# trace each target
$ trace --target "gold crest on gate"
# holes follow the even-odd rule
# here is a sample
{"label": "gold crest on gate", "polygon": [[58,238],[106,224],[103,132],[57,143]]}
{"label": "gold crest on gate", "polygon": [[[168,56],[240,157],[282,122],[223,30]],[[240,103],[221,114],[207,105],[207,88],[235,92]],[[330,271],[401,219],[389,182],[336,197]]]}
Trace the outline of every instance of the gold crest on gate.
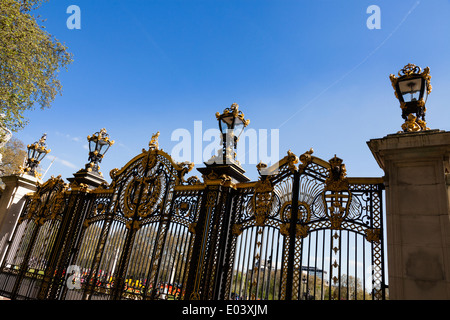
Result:
{"label": "gold crest on gate", "polygon": [[135,177],[128,185],[125,191],[124,199],[123,203],[124,207],[124,216],[131,219],[135,213],[142,218],[149,216],[153,212],[156,205],[161,194],[162,185],[161,180],[157,177]]}

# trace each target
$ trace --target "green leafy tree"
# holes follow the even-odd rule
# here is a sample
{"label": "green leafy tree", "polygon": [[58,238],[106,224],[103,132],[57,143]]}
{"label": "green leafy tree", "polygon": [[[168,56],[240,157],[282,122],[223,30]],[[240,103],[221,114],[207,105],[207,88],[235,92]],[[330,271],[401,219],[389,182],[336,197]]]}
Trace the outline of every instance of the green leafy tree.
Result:
{"label": "green leafy tree", "polygon": [[68,66],[72,61],[72,55],[68,52],[66,47],[46,31],[44,27],[40,25],[41,19],[31,13],[38,8],[44,0],[0,0],[0,113],[5,114],[4,125],[14,131],[22,129],[28,123],[23,112],[34,109],[37,104],[42,109],[48,108],[54,100],[57,94],[61,94],[62,86],[57,76],[60,68]]}

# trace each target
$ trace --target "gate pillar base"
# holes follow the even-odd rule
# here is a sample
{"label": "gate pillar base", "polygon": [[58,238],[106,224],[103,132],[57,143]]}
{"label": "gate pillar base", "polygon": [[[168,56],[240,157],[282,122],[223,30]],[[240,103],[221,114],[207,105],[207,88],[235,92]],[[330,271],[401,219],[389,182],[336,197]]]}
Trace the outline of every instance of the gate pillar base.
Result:
{"label": "gate pillar base", "polygon": [[20,175],[14,175],[2,177],[2,180],[6,185],[0,200],[0,266],[1,264],[5,253],[14,231],[16,225],[25,202],[25,194],[36,191],[38,179],[36,177],[26,174],[22,174]]}
{"label": "gate pillar base", "polygon": [[383,138],[367,141],[368,145],[379,165],[385,171],[386,201],[386,218],[389,288],[389,298],[394,300],[419,299],[450,299],[450,161],[450,132],[434,130],[415,133],[402,133],[389,135]]}
{"label": "gate pillar base", "polygon": [[227,164],[223,165],[219,164],[209,164],[205,163],[206,167],[201,168],[197,168],[198,171],[208,178],[208,175],[213,174],[220,176],[223,174],[230,177],[233,183],[237,183],[246,182],[250,181],[250,179],[244,175],[245,171],[241,166],[234,164]]}
{"label": "gate pillar base", "polygon": [[73,174],[75,176],[67,179],[70,183],[83,184],[87,185],[88,188],[93,189],[97,188],[99,186],[104,183],[107,183],[105,179],[100,174],[86,171],[87,170],[81,170]]}

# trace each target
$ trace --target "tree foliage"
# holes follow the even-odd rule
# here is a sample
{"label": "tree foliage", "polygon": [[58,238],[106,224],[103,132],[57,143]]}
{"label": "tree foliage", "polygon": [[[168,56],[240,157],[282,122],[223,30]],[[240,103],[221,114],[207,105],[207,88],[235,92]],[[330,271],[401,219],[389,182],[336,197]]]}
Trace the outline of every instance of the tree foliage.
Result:
{"label": "tree foliage", "polygon": [[19,166],[22,166],[25,158],[26,158],[26,147],[22,141],[14,137],[12,137],[5,146],[4,148],[0,149],[0,153],[2,154],[2,162],[0,165],[1,170],[3,171],[3,175],[10,175],[19,170]]}
{"label": "tree foliage", "polygon": [[50,107],[56,96],[63,89],[57,76],[60,68],[68,66],[72,61],[72,55],[68,52],[67,48],[40,26],[38,21],[39,17],[34,16],[32,12],[38,8],[44,0],[0,0],[0,112],[6,115],[4,121],[5,125],[13,131],[17,131],[25,126],[27,122],[23,112],[34,109],[36,104],[42,109]]}
{"label": "tree foliage", "polygon": [[0,153],[2,154],[2,159],[0,165],[0,175],[5,176],[11,175],[19,170],[19,166],[22,166],[25,158],[27,154],[26,149],[24,143],[20,140],[14,137],[12,137],[4,147],[0,149]]}

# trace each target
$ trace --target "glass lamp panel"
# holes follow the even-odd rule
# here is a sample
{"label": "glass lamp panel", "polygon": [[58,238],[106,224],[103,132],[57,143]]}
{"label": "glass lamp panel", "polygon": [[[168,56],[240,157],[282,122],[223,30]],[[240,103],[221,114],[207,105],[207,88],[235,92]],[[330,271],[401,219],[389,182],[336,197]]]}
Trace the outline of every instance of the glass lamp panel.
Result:
{"label": "glass lamp panel", "polygon": [[234,131],[235,136],[238,137],[242,134],[244,126],[244,124],[240,118],[235,118]]}
{"label": "glass lamp panel", "polygon": [[102,139],[101,139],[98,141],[99,145],[103,146],[108,144],[108,142],[106,140]]}
{"label": "glass lamp panel", "polygon": [[34,158],[38,161],[42,160],[42,154],[43,154],[38,148],[34,154]]}
{"label": "glass lamp panel", "polygon": [[99,154],[101,154],[103,156],[108,150],[110,146],[109,144],[105,142],[103,141],[101,142],[104,142],[100,146]]}
{"label": "glass lamp panel", "polygon": [[32,159],[34,156],[34,154],[35,150],[31,148],[28,148],[28,159]]}
{"label": "glass lamp panel", "polygon": [[96,149],[96,147],[97,141],[93,140],[90,140],[89,143],[89,150],[90,152],[94,152]]}
{"label": "glass lamp panel", "polygon": [[404,102],[416,101],[420,99],[420,95],[422,87],[422,80],[421,78],[417,78],[415,79],[411,79],[400,81],[399,82],[399,89],[403,98]]}
{"label": "glass lamp panel", "polygon": [[107,148],[105,147],[107,144],[107,142],[103,140],[99,140],[97,146],[97,150],[99,154],[104,154],[106,152]]}
{"label": "glass lamp panel", "polygon": [[232,127],[233,123],[233,115],[229,115],[222,117],[220,120],[220,129],[223,134],[227,133],[227,130]]}

